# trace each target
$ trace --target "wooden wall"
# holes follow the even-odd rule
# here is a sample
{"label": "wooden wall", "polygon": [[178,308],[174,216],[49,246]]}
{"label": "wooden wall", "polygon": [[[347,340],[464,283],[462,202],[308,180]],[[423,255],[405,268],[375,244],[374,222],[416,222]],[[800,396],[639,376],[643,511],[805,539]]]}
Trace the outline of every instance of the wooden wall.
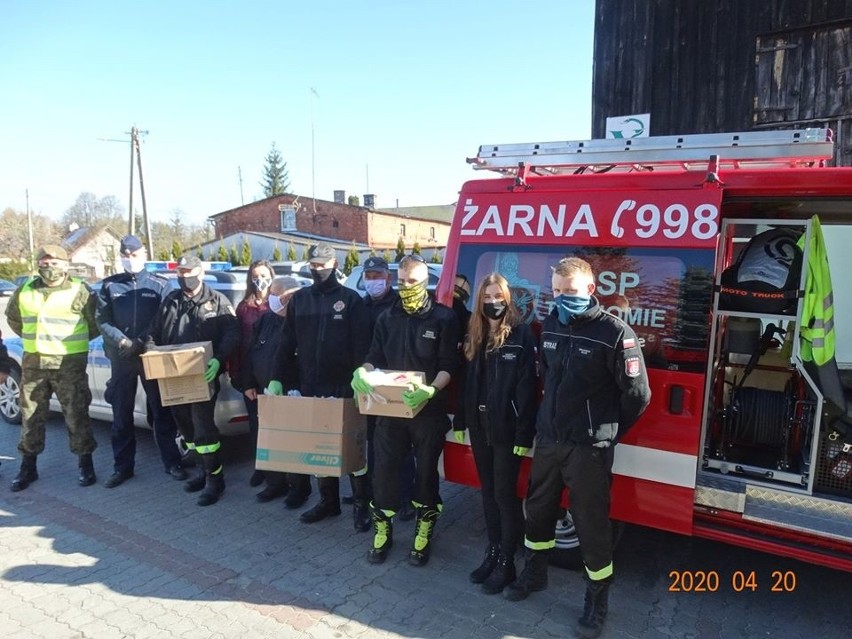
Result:
{"label": "wooden wall", "polygon": [[852,0],[596,0],[593,90],[593,136],[604,137],[606,117],[651,112],[651,135],[823,126],[834,129],[839,163],[852,165]]}

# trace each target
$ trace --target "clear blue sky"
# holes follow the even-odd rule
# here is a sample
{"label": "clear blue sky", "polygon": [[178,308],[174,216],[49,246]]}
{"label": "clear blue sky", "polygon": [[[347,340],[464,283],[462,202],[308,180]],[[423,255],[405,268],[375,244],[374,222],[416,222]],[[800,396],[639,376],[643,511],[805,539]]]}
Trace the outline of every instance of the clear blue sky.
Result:
{"label": "clear blue sky", "polygon": [[[402,0],[289,2],[268,0],[153,0],[144,3],[109,0],[4,0],[0,28],[0,73],[3,89],[0,129],[0,208],[25,209],[25,189],[29,189],[31,209],[57,219],[83,191],[116,196],[127,207],[129,174],[129,143],[102,142],[98,138],[124,139],[132,124],[149,131],[141,149],[149,214],[156,220],[166,220],[173,208],[184,210],[187,222],[200,223],[208,216],[241,204],[238,166],[242,169],[245,202],[261,198],[260,180],[264,157],[274,140],[288,164],[293,193],[312,195],[312,119],[315,138],[315,196],[331,200],[334,188],[358,195],[375,192],[379,207],[454,203],[462,182],[476,175],[464,161],[482,144],[590,138],[592,55],[594,0],[515,1],[499,0]],[[135,209],[142,212],[137,190]]]}

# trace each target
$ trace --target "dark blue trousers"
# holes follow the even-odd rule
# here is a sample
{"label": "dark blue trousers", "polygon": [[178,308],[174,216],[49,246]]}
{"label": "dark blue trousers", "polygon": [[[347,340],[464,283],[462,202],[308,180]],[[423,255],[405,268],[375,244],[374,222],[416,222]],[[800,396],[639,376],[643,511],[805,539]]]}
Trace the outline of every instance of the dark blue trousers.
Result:
{"label": "dark blue trousers", "polygon": [[115,472],[132,473],[135,465],[136,443],[134,421],[134,409],[137,386],[137,382],[141,379],[147,398],[149,423],[153,429],[155,439],[165,470],[180,463],[181,459],[175,440],[177,429],[170,410],[162,406],[157,381],[144,379],[140,357],[112,360],[112,373],[105,392],[105,400],[112,405],[113,419],[111,434]]}

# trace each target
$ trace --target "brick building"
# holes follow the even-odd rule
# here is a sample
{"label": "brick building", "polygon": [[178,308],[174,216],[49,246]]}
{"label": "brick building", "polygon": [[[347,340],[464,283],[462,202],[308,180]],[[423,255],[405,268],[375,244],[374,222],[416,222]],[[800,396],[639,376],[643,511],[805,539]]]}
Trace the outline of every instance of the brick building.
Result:
{"label": "brick building", "polygon": [[425,250],[443,249],[447,244],[453,207],[423,207],[377,210],[363,206],[346,204],[341,191],[337,201],[329,201],[288,194],[268,198],[213,215],[209,218],[214,226],[216,239],[228,238],[242,232],[267,233],[298,233],[316,237],[331,238],[341,242],[368,246],[376,250],[393,249],[401,236],[409,249],[417,242]]}

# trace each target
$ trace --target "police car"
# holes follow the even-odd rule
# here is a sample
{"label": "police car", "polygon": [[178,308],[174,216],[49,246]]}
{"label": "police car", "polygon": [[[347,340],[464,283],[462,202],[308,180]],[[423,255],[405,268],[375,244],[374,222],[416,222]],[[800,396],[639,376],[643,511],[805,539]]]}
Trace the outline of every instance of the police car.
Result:
{"label": "police car", "polygon": [[[90,341],[87,370],[92,398],[89,413],[93,419],[112,421],[112,408],[104,399],[105,384],[111,375],[111,365],[104,352],[103,337],[99,336]],[[248,432],[248,419],[242,394],[231,386],[230,379],[226,373],[220,377],[221,387],[214,410],[216,423],[223,435],[236,435]],[[0,417],[10,424],[20,424],[22,420],[20,401],[21,364],[23,352],[22,340],[17,337],[8,337],[4,335],[3,339],[13,363],[11,373],[4,384],[0,384]],[[245,293],[245,275],[214,270],[205,273],[204,281],[212,288],[224,294],[236,308]],[[134,411],[134,421],[137,427],[150,428],[145,394],[141,384],[138,384]],[[156,271],[169,280],[173,288],[178,287],[175,271]],[[57,411],[61,409],[55,397],[51,401],[51,409]],[[100,287],[100,281],[90,285],[94,291]]]}

